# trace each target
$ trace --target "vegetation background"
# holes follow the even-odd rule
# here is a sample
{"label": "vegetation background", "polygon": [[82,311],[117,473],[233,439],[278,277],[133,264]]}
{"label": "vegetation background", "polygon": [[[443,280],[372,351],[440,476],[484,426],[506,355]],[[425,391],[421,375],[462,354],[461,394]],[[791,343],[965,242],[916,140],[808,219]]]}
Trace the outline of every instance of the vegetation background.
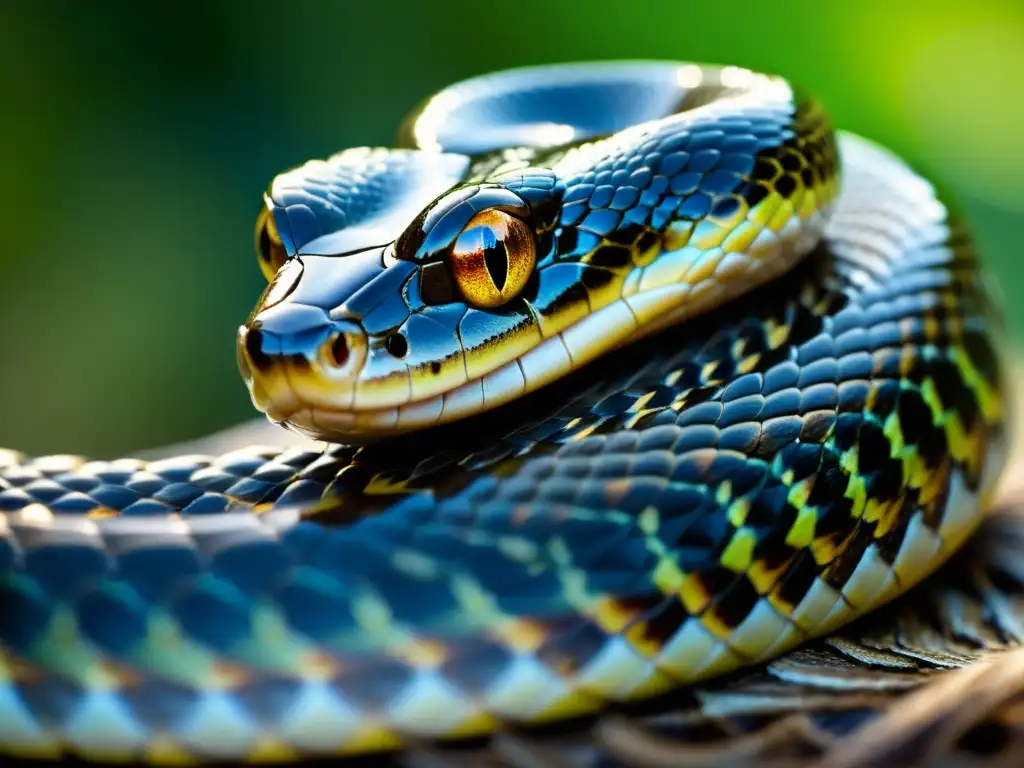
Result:
{"label": "vegetation background", "polygon": [[666,2],[659,0],[401,2],[177,0],[173,2],[4,0],[0,12],[0,444],[35,453],[61,451],[107,456],[195,436],[254,415],[234,363],[234,334],[262,288],[250,241],[261,192],[278,171],[347,146],[388,144],[404,112],[431,92],[461,78],[514,65],[599,58],[667,58],[730,63],[782,73],[821,96],[840,126],[882,141],[956,195],[1005,294],[1011,339],[1024,340],[1024,49],[1024,4],[1017,0],[833,0],[829,2]]}

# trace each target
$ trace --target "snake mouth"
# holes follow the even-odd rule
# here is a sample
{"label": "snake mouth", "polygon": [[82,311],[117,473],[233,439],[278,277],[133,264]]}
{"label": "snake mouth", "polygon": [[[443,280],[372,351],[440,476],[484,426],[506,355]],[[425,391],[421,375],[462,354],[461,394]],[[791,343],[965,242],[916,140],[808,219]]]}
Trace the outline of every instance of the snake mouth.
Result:
{"label": "snake mouth", "polygon": [[[340,372],[321,357],[326,355],[267,354],[268,342],[258,328],[240,327],[237,348],[239,366],[255,407],[271,420],[317,440],[367,442],[391,435],[456,421],[502,405],[558,379],[637,336],[653,311],[664,310],[668,303],[676,304],[687,294],[686,286],[674,286],[672,291],[654,291],[617,301],[583,318],[560,333],[545,339],[523,354],[501,364],[484,375],[466,381],[446,391],[420,399],[380,404],[359,396],[359,373],[365,362],[365,352],[358,348],[351,352]],[[315,346],[324,350],[337,342],[325,339]]]}

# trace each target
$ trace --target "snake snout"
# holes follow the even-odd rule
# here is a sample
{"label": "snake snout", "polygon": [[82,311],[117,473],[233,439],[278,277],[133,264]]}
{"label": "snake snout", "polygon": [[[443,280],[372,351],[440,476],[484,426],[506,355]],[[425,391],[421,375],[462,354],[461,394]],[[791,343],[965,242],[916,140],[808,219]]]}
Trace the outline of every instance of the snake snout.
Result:
{"label": "snake snout", "polygon": [[350,402],[357,378],[365,362],[368,344],[366,334],[357,323],[332,319],[323,308],[291,302],[270,307],[256,314],[239,332],[237,345],[240,369],[257,407],[275,419],[283,419],[305,405],[344,405]]}
{"label": "snake snout", "polygon": [[366,336],[356,323],[332,320],[324,309],[312,306],[292,303],[275,306],[258,313],[248,325],[244,343],[247,352],[258,369],[265,370],[278,357],[303,358],[310,364],[339,371],[351,368],[350,364],[358,360],[360,348],[366,346]]}

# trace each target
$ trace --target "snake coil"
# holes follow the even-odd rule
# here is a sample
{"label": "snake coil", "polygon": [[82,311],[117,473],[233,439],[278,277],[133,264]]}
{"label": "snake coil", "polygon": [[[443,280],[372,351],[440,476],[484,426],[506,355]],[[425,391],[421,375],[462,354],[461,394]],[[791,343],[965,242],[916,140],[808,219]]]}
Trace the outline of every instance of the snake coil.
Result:
{"label": "snake coil", "polygon": [[431,98],[402,125],[397,149],[354,149],[275,178],[257,225],[257,248],[269,285],[238,337],[239,363],[257,408],[291,428],[331,443],[325,448],[251,448],[224,455],[106,461],[0,454],[0,754],[56,759],[67,754],[99,761],[287,760],[398,749],[414,741],[463,738],[597,712],[771,658],[864,614],[921,580],[954,552],[982,519],[1004,452],[1001,374],[990,336],[993,310],[968,236],[925,182],[889,153],[858,137],[834,133],[823,109],[778,78],[730,67],[640,61],[513,70],[456,84]]}

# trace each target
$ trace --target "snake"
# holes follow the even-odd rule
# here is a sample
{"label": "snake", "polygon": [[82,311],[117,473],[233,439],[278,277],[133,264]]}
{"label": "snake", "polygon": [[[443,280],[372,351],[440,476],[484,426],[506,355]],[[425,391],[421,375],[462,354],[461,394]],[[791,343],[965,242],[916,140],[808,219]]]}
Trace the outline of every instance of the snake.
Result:
{"label": "snake", "polygon": [[513,728],[547,727],[643,701],[774,657],[874,610],[934,572],[980,524],[1003,466],[1007,440],[998,299],[965,225],[926,180],[886,148],[835,128],[821,103],[785,79],[739,67],[656,60],[530,66],[476,77],[440,90],[402,121],[394,147],[356,147],[284,172],[271,181],[256,221],[256,250],[268,285],[235,338],[239,368],[255,407],[272,421],[317,441],[292,447],[252,446],[222,454],[104,460],[0,451],[0,752],[10,757],[160,764],[287,761],[393,752],[420,743],[456,743]]}

